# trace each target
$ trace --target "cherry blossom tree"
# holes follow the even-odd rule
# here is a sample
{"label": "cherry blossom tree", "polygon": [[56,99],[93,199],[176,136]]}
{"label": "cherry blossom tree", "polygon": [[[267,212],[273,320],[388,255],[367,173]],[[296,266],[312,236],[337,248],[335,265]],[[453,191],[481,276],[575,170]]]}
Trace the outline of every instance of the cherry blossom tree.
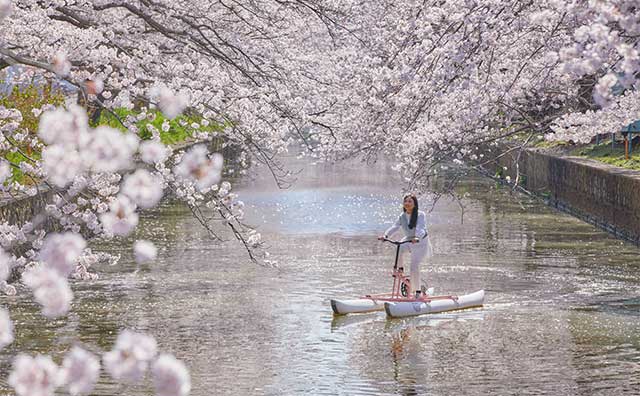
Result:
{"label": "cherry blossom tree", "polygon": [[358,12],[350,14],[354,33],[359,39],[350,46],[355,50],[340,54],[343,90],[349,93],[349,98],[341,101],[341,115],[333,134],[323,136],[322,143],[333,158],[344,158],[356,155],[372,160],[382,153],[397,159],[397,167],[406,177],[410,187],[418,187],[435,173],[438,163],[454,161],[479,160],[478,149],[516,135],[520,142],[528,142],[535,136],[585,143],[598,133],[614,132],[638,117],[635,105],[638,66],[637,35],[639,17],[637,4],[630,1],[488,1],[418,1],[358,3]]}
{"label": "cherry blossom tree", "polygon": [[[639,10],[634,1],[412,0],[171,1],[163,0],[0,0],[0,70],[16,64],[78,90],[78,103],[32,109],[40,123],[36,135],[19,127],[26,115],[13,108],[0,107],[0,151],[21,153],[28,160],[18,163],[0,159],[0,183],[5,192],[35,195],[41,187],[53,193],[44,214],[24,224],[0,224],[0,287],[6,294],[16,293],[7,280],[11,271],[19,272],[47,317],[65,316],[74,295],[67,279],[92,279],[91,265],[109,258],[86,248],[85,236],[124,237],[136,229],[139,211],[153,207],[168,193],[185,202],[213,238],[219,239],[210,219],[223,220],[255,260],[253,247],[261,245],[261,237],[242,223],[243,206],[224,177],[225,158],[208,150],[205,142],[222,132],[226,144],[238,147],[235,160],[242,169],[251,162],[266,165],[280,184],[285,185],[288,173],[277,159],[293,144],[303,145],[306,154],[332,160],[357,156],[367,160],[389,155],[412,188],[428,182],[442,161],[479,160],[478,148],[517,135],[526,143],[534,136],[586,142],[599,133],[613,132],[638,117],[637,93]],[[103,356],[104,369],[116,380],[139,382],[150,366],[158,395],[184,395],[190,390],[187,368],[171,356],[159,353],[152,337],[126,330],[118,337],[114,349]],[[64,384],[72,395],[90,392],[100,370],[99,361],[89,352],[74,347],[59,368],[49,357],[18,355],[9,382],[19,395],[49,394]],[[141,131],[135,122],[153,117],[157,109],[167,118],[160,129],[169,128],[169,121],[185,113],[199,118],[191,124],[199,145],[175,152],[160,142],[158,127]],[[139,262],[154,260],[158,251],[150,241],[138,241],[133,248]],[[14,330],[7,312],[0,309],[0,346],[12,342]],[[94,122],[102,112],[112,115],[126,132]],[[21,170],[33,183],[11,182],[12,168]],[[63,231],[47,234],[43,220],[54,220]],[[119,117],[117,108],[137,109],[139,116]],[[21,150],[25,145],[42,153],[39,159]],[[150,132],[151,140],[141,140],[142,132]],[[211,124],[220,126],[220,132],[205,128]]]}
{"label": "cherry blossom tree", "polygon": [[[23,225],[6,224],[0,232],[5,250],[11,255],[5,268],[18,269],[46,317],[56,318],[67,314],[73,296],[68,277],[93,279],[89,266],[104,258],[86,248],[85,236],[123,237],[131,233],[138,223],[138,210],[154,207],[166,192],[184,201],[213,237],[217,238],[206,212],[217,214],[248,249],[250,256],[262,238],[242,224],[242,203],[237,200],[230,183],[222,180],[223,157],[201,145],[173,153],[158,140],[158,130],[151,130],[152,140],[141,142],[134,118],[119,119],[114,108],[141,108],[141,117],[154,117],[144,109],[158,108],[169,120],[184,112],[197,115],[201,122],[190,125],[194,129],[214,123],[224,127],[224,142],[240,147],[237,160],[241,167],[251,158],[268,166],[279,181],[287,173],[275,159],[296,138],[305,138],[301,123],[309,109],[327,103],[314,72],[316,57],[307,55],[306,45],[321,45],[337,27],[334,8],[320,4],[264,2],[194,4],[190,2],[151,2],[53,1],[37,2],[0,0],[0,19],[3,27],[0,39],[0,68],[18,64],[41,72],[46,78],[65,82],[79,91],[78,105],[33,109],[40,119],[36,138],[19,127],[23,114],[13,109],[0,108],[3,150],[17,152],[29,160],[21,163],[1,162],[0,174],[6,182],[15,167],[39,184],[10,183],[3,186],[7,192],[34,195],[43,186],[53,193],[44,217],[55,220],[65,232],[46,234],[42,215]],[[147,335],[125,330],[118,338],[113,351],[104,354],[103,363],[107,372],[117,381],[138,382],[146,375],[147,368],[152,366],[155,388],[159,395],[183,395],[189,393],[190,381],[185,365],[166,353],[157,356],[155,340]],[[9,382],[20,395],[51,394],[63,384],[71,394],[87,394],[94,386],[100,367],[96,358],[82,349],[72,349],[60,368],[47,356],[18,355]],[[124,133],[109,126],[90,126],[96,112],[110,112],[128,132]],[[141,262],[154,259],[157,249],[147,240],[135,243],[135,258]],[[12,326],[8,314],[0,317],[4,344],[12,341]],[[33,158],[21,150],[21,143],[42,152],[42,159]],[[212,137],[204,131],[195,136],[205,142]],[[317,90],[314,100],[301,99]]]}
{"label": "cherry blossom tree", "polygon": [[448,2],[383,2],[355,4],[358,12],[352,14],[352,33],[357,39],[347,45],[352,51],[334,51],[333,55],[341,62],[339,90],[349,93],[349,99],[335,100],[333,110],[320,113],[336,117],[326,121],[318,117],[310,122],[314,126],[337,125],[320,139],[331,154],[343,157],[360,154],[369,159],[383,152],[399,159],[398,168],[406,173],[412,182],[426,179],[434,165],[443,160],[475,158],[474,149],[478,146],[520,133],[545,134],[548,138],[586,142],[599,133],[615,132],[637,118],[635,103],[638,63],[637,41],[638,25],[638,6],[630,1],[558,2],[500,2],[452,1]]}

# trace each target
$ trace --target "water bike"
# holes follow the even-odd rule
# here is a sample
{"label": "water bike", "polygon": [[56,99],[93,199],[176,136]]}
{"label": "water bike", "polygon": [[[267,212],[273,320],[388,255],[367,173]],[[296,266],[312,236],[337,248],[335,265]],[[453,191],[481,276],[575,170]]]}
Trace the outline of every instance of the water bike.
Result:
{"label": "water bike", "polygon": [[424,290],[419,297],[409,295],[410,287],[410,278],[404,271],[404,267],[398,267],[398,262],[401,244],[411,243],[411,240],[395,241],[385,238],[382,241],[396,245],[395,262],[392,273],[393,285],[390,293],[365,295],[357,299],[343,300],[331,299],[331,306],[335,315],[342,315],[352,313],[364,313],[385,310],[388,317],[402,317],[482,307],[484,300],[484,290],[464,295],[433,295],[433,289]]}

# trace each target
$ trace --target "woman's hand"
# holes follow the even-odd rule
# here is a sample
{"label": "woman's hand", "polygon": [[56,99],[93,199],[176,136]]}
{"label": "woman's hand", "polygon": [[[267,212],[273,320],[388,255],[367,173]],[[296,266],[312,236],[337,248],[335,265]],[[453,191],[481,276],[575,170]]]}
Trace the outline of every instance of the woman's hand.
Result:
{"label": "woman's hand", "polygon": [[419,242],[419,239],[417,238],[413,238],[411,241],[412,244],[414,244]]}
{"label": "woman's hand", "polygon": [[378,236],[378,238],[377,239],[381,241],[387,238],[385,237],[387,236]]}

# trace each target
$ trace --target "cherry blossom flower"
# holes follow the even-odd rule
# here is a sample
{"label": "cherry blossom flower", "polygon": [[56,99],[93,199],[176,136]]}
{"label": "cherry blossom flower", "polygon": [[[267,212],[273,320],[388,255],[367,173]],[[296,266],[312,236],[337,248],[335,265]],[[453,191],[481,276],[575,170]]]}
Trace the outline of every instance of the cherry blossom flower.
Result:
{"label": "cherry blossom flower", "polygon": [[10,164],[5,160],[0,160],[0,185],[5,183],[12,175],[12,172]]}
{"label": "cherry blossom flower", "polygon": [[22,278],[25,284],[33,290],[35,300],[43,307],[42,314],[47,317],[54,318],[65,315],[69,311],[71,302],[73,298],[73,294],[65,278],[60,275],[57,271],[49,268],[40,267],[31,269],[23,273]]}
{"label": "cherry blossom flower", "polygon": [[219,182],[223,165],[223,160],[222,155],[216,153],[209,157],[207,149],[202,145],[197,145],[190,149],[182,158],[179,164],[175,167],[174,172],[180,178],[194,181],[198,189],[202,191]]}
{"label": "cherry blossom flower", "polygon": [[75,150],[71,149],[66,149],[60,145],[53,145],[45,148],[42,153],[43,161],[43,167],[49,180],[59,187],[64,188],[73,181],[75,177],[81,174],[83,170],[83,163],[79,153]]}
{"label": "cherry blossom flower", "polygon": [[11,258],[4,250],[0,249],[0,281],[6,281],[10,274],[10,273],[12,266],[12,262],[13,260]]}
{"label": "cherry blossom flower", "polygon": [[103,214],[99,217],[104,228],[107,233],[119,236],[126,236],[138,225],[138,214],[135,212],[136,208],[135,204],[126,196],[120,195],[109,205],[110,211]]}
{"label": "cherry blossom flower", "polygon": [[125,330],[119,334],[113,349],[103,355],[103,361],[106,371],[116,380],[128,382],[139,382],[144,376],[151,361],[155,356],[157,352],[157,345],[155,339],[152,337],[141,333],[137,333],[130,330]]}
{"label": "cherry blossom flower", "polygon": [[165,161],[168,155],[168,148],[160,142],[155,140],[151,140],[149,141],[145,141],[140,144],[139,151],[143,162],[153,165],[153,164],[160,163]]}
{"label": "cherry blossom flower", "polygon": [[153,364],[152,368],[154,385],[156,390],[156,396],[185,396],[189,394],[191,387],[191,383],[189,373],[184,364],[173,356],[168,354],[161,354]]}
{"label": "cherry blossom flower", "polygon": [[87,394],[91,393],[99,377],[100,369],[100,363],[97,357],[90,353],[79,347],[75,346],[71,350],[65,357],[62,364],[62,373],[67,389],[72,396]]}
{"label": "cherry blossom flower", "polygon": [[58,52],[54,57],[52,63],[54,72],[60,77],[65,77],[70,74],[71,68],[71,63],[68,61],[66,53],[62,52]]}
{"label": "cherry blossom flower", "polygon": [[17,290],[13,285],[9,285],[6,281],[0,281],[0,292],[2,292],[6,295],[8,296],[12,296],[16,295],[17,291]]}
{"label": "cherry blossom flower", "polygon": [[134,252],[135,258],[137,263],[143,263],[153,261],[157,258],[157,249],[154,244],[148,241],[144,240],[137,240],[134,245]]}
{"label": "cherry blossom flower", "polygon": [[88,131],[88,118],[85,110],[81,107],[74,104],[70,106],[68,110],[62,108],[58,108],[52,111],[47,111],[42,114],[38,128],[38,136],[46,143],[60,145],[76,149],[83,148],[88,142],[90,138]]}
{"label": "cherry blossom flower", "polygon": [[221,184],[218,191],[218,196],[223,197],[223,198],[227,196],[232,188],[230,183],[226,181],[225,181],[221,183]]}
{"label": "cherry blossom flower", "polygon": [[261,234],[255,231],[256,230],[252,230],[248,232],[247,242],[248,244],[254,247],[259,246],[262,240]]}
{"label": "cherry blossom flower", "polygon": [[158,100],[158,106],[163,113],[170,119],[177,117],[188,105],[188,97],[182,93],[174,94],[166,85],[158,85],[151,90],[150,95]]}
{"label": "cherry blossom flower", "polygon": [[117,130],[106,126],[99,126],[94,130],[91,141],[83,151],[84,159],[90,166],[92,171],[97,172],[114,172],[126,168],[131,165],[132,157],[138,147],[138,140],[133,134],[124,134]]}
{"label": "cherry blossom flower", "polygon": [[15,359],[13,365],[13,369],[8,379],[8,383],[14,388],[17,396],[46,396],[53,395],[54,391],[61,383],[60,371],[58,367],[49,356],[37,355],[36,357],[32,357],[25,354],[19,354]]}
{"label": "cherry blossom flower", "polygon": [[86,242],[83,237],[75,233],[69,232],[61,234],[51,234],[44,240],[44,244],[40,252],[40,260],[44,261],[49,267],[55,270],[61,275],[65,277],[69,275],[75,268],[78,259],[86,247]]}
{"label": "cherry blossom flower", "polygon": [[596,103],[603,107],[607,105],[613,96],[612,89],[618,81],[616,75],[609,73],[600,79],[596,85],[594,95],[594,99]]}
{"label": "cherry blossom flower", "polygon": [[104,85],[102,80],[98,78],[91,80],[86,80],[84,84],[85,85],[85,89],[89,95],[96,95],[101,93],[104,89]]}
{"label": "cherry blossom flower", "polygon": [[1,349],[8,345],[12,343],[14,339],[13,329],[13,325],[10,319],[9,311],[4,308],[0,308],[0,349]]}
{"label": "cherry blossom flower", "polygon": [[122,187],[122,193],[131,199],[131,201],[141,208],[146,209],[153,207],[159,202],[163,195],[163,191],[162,180],[143,169],[138,169],[133,173],[125,177]]}

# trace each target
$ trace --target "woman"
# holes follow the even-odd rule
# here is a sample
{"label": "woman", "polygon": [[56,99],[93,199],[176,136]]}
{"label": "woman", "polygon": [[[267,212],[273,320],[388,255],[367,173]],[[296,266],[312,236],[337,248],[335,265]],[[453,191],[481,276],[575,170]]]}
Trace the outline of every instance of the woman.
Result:
{"label": "woman", "polygon": [[403,253],[410,252],[411,256],[410,279],[410,295],[415,294],[416,299],[421,297],[420,263],[426,256],[431,255],[431,248],[426,227],[426,214],[418,209],[418,200],[414,194],[408,194],[403,199],[403,212],[399,217],[395,224],[385,231],[384,236],[379,237],[380,240],[388,238],[401,229],[405,232],[405,240],[411,240],[411,244],[405,244],[401,245],[399,263],[401,266]]}

